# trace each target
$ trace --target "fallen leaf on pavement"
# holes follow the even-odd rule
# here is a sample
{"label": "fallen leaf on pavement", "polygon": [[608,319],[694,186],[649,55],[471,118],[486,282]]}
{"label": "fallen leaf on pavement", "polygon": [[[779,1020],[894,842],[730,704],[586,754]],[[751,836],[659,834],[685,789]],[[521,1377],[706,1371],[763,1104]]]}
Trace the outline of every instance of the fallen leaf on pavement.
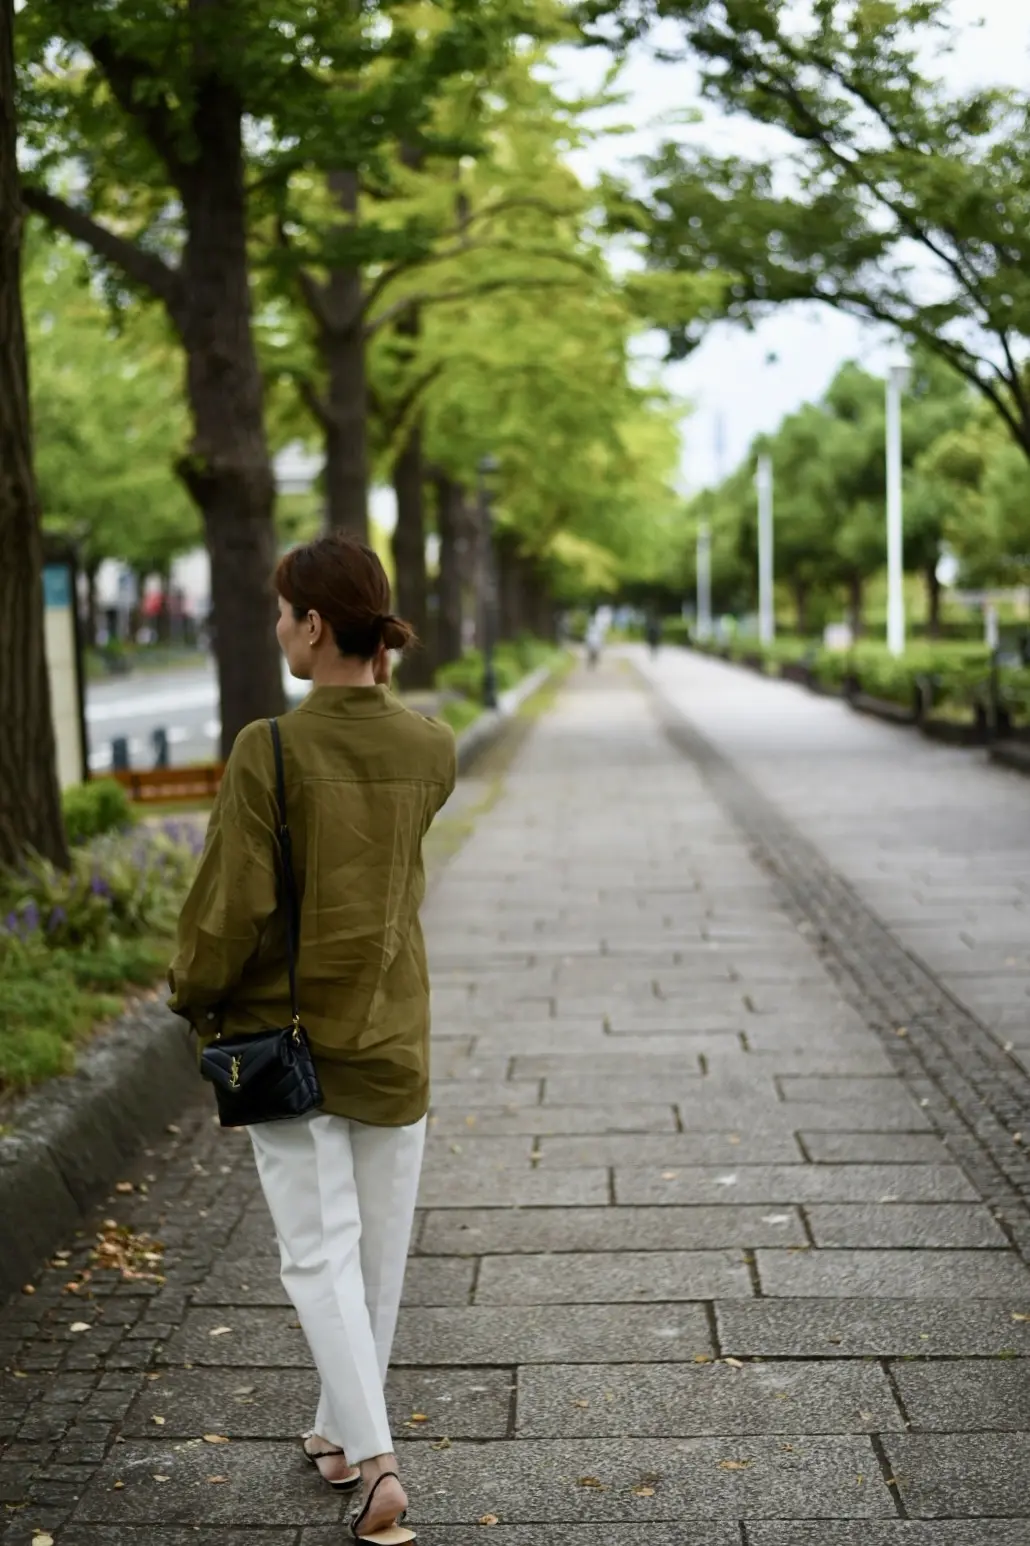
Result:
{"label": "fallen leaf on pavement", "polygon": [[674,1179],[678,1176],[678,1171],[666,1171],[661,1173],[661,1178],[664,1180],[669,1180]]}
{"label": "fallen leaf on pavement", "polygon": [[572,1403],[576,1408],[585,1409],[589,1408],[589,1401],[585,1400],[576,1400]]}
{"label": "fallen leaf on pavement", "polygon": [[32,1546],[54,1546],[54,1542],[53,1538],[49,1533],[43,1532],[39,1532],[33,1535],[32,1542]]}
{"label": "fallen leaf on pavement", "polygon": [[696,1364],[707,1364],[713,1361],[710,1355],[699,1353],[694,1356],[693,1361]]}
{"label": "fallen leaf on pavement", "polygon": [[718,1463],[720,1469],[727,1471],[741,1471],[750,1467],[752,1461],[724,1460]]}
{"label": "fallen leaf on pavement", "polygon": [[170,1477],[166,1475],[154,1474],[152,1478],[156,1483],[165,1483],[169,1481]]}
{"label": "fallen leaf on pavement", "polygon": [[737,1178],[736,1173],[715,1178],[715,1184],[726,1187],[737,1184]]}
{"label": "fallen leaf on pavement", "polygon": [[89,1331],[91,1329],[89,1324],[81,1321],[72,1323],[69,1328],[70,1332],[75,1333],[81,1333]]}
{"label": "fallen leaf on pavement", "polygon": [[124,1490],[125,1486],[124,1481],[118,1480],[113,1485],[112,1490]]}
{"label": "fallen leaf on pavement", "polygon": [[30,1284],[23,1285],[22,1294],[30,1296],[36,1294],[36,1289],[34,1285]]}
{"label": "fallen leaf on pavement", "polygon": [[1030,1314],[1025,1313],[1013,1312],[1012,1315],[1012,1320],[1015,1322],[1025,1322],[1030,1321]]}
{"label": "fallen leaf on pavement", "polygon": [[787,1225],[790,1221],[790,1216],[786,1214],[770,1214],[762,1217],[762,1222],[772,1226],[782,1226]]}
{"label": "fallen leaf on pavement", "polygon": [[742,1361],[733,1357],[727,1357],[723,1360],[725,1364],[735,1369],[741,1369],[745,1366]]}
{"label": "fallen leaf on pavement", "polygon": [[451,1440],[447,1437],[442,1437],[440,1440],[431,1444],[430,1448],[437,1451],[445,1450],[451,1448]]}
{"label": "fallen leaf on pavement", "polygon": [[640,1497],[653,1497],[655,1494],[655,1489],[647,1486],[639,1486],[632,1489],[633,1495]]}
{"label": "fallen leaf on pavement", "polygon": [[209,1484],[218,1484],[225,1483],[229,1481],[228,1475],[217,1475],[206,1478]]}
{"label": "fallen leaf on pavement", "polygon": [[154,1415],[151,1420],[155,1425],[161,1426],[165,1425],[166,1420],[164,1416]]}
{"label": "fallen leaf on pavement", "polygon": [[226,1444],[230,1442],[227,1436],[213,1434],[205,1434],[203,1437],[204,1442],[212,1445],[219,1444]]}
{"label": "fallen leaf on pavement", "polygon": [[428,1421],[428,1415],[420,1412],[415,1412],[411,1414],[409,1421],[415,1423],[422,1423]]}
{"label": "fallen leaf on pavement", "polygon": [[214,1337],[232,1333],[232,1328],[227,1326],[220,1327],[217,1327],[209,1331],[209,1336]]}
{"label": "fallen leaf on pavement", "polygon": [[116,1183],[114,1190],[119,1194],[131,1194],[134,1190],[134,1186],[132,1182],[126,1181]]}
{"label": "fallen leaf on pavement", "polygon": [[499,1518],[495,1514],[487,1513],[480,1517],[478,1523],[482,1525],[490,1526],[499,1524]]}
{"label": "fallen leaf on pavement", "polygon": [[587,1488],[603,1490],[605,1484],[597,1478],[593,1476],[584,1476],[577,1479],[577,1485],[583,1488]]}

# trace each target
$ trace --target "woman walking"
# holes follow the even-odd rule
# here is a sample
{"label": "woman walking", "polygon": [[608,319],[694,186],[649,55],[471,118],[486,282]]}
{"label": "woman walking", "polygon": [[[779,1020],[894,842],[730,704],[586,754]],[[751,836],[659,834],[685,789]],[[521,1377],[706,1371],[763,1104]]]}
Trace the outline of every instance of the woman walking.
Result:
{"label": "woman walking", "polygon": [[274,735],[279,730],[293,874],[299,899],[295,999],[321,1087],[321,1106],[308,1115],[249,1126],[258,1172],[278,1237],[283,1284],[297,1312],[321,1380],[321,1400],[304,1452],[330,1487],[363,1491],[350,1527],[356,1539],[392,1546],[415,1539],[402,1522],[407,1500],[398,1474],[383,1392],[402,1288],[424,1143],[428,1090],[429,986],[418,911],[424,892],[421,840],[455,782],[455,746],[450,730],[409,710],[389,692],[389,652],[411,642],[411,627],[391,615],[388,580],[374,552],[350,538],[333,534],[287,553],[275,574],[280,606],[276,633],[292,674],[314,685],[302,705],[275,725],[255,722],[240,733],[227,766],[197,876],[180,918],[178,949],[170,974],[173,1010],[189,1018],[205,1042],[289,1024],[293,1003],[278,862],[279,820]]}

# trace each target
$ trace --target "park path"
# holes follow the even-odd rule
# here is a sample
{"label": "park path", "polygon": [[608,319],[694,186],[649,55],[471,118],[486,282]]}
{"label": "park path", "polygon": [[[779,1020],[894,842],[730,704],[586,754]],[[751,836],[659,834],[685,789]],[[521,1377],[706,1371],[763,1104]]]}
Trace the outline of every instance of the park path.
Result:
{"label": "park path", "polygon": [[[1011,929],[1014,954],[1026,888],[1005,856],[1026,845],[1029,786],[786,689],[669,650],[653,667],[635,657],[578,674],[520,751],[498,800],[436,882],[425,913],[435,979],[435,1105],[418,1228],[391,1378],[391,1405],[421,1542],[458,1546],[1026,1546],[1030,1524],[1030,1286],[1021,1149],[1004,1125],[1026,1101],[1026,1076],[973,991],[963,1000],[929,959],[979,876],[984,976],[1005,981],[1004,1026],[1017,1026],[1025,987],[1014,968],[995,973],[991,929]],[[295,1435],[308,1424],[314,1377],[278,1283],[269,1227],[240,1135],[220,1135],[200,1101],[100,1212],[164,1242],[162,1284],[95,1272],[86,1290],[63,1291],[88,1254],[87,1239],[0,1314],[2,1546],[28,1546],[37,1530],[68,1546],[330,1546],[342,1540],[342,1505],[299,1463]],[[997,896],[980,850],[992,833],[1005,875]],[[934,926],[906,935],[920,898]],[[895,914],[882,926],[883,877]]]}

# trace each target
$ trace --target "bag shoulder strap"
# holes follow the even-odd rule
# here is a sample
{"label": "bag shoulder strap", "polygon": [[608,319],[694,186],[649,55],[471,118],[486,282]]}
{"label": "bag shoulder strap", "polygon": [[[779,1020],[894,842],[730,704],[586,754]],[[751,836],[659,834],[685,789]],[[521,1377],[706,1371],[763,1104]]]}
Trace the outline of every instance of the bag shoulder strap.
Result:
{"label": "bag shoulder strap", "polygon": [[300,923],[300,910],[293,864],[292,843],[287,814],[285,771],[281,735],[277,719],[271,717],[269,724],[274,754],[277,802],[279,823],[278,833],[281,879],[281,900],[286,916],[286,948],[291,1010],[294,1024],[299,1025],[300,1021],[297,985],[296,960],[299,945]]}

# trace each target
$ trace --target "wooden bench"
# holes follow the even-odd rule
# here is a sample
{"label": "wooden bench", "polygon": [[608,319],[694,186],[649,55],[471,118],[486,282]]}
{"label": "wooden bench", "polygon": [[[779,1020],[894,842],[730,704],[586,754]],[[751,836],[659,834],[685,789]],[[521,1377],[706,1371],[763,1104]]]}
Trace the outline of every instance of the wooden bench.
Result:
{"label": "wooden bench", "polygon": [[126,789],[132,802],[155,803],[192,802],[214,798],[218,791],[224,771],[224,762],[199,765],[141,770],[118,770],[107,776],[112,776]]}

